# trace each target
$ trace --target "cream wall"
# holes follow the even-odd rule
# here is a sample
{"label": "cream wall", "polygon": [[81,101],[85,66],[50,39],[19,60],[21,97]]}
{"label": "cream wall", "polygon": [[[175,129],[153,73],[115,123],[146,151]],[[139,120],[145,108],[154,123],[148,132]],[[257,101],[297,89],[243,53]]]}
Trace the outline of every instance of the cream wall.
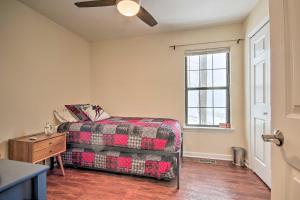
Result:
{"label": "cream wall", "polygon": [[269,17],[269,0],[258,0],[258,1],[255,7],[248,16],[244,22],[243,25],[246,36],[261,22],[264,18]]}
{"label": "cream wall", "polygon": [[244,109],[244,67],[243,52],[244,48],[243,43],[237,44],[232,42],[206,45],[191,46],[183,48],[179,48],[175,51],[168,47],[174,44],[201,42],[224,40],[230,39],[243,38],[244,36],[242,24],[235,24],[189,31],[168,33],[124,39],[107,40],[92,44],[91,53],[91,96],[92,102],[99,104],[112,115],[127,116],[137,116],[168,117],[177,119],[184,125],[185,108],[184,107],[185,103],[184,92],[185,88],[184,79],[185,70],[184,61],[184,51],[190,49],[200,49],[222,47],[231,47],[231,103],[232,125],[235,130],[229,131],[199,129],[195,130],[184,130],[184,150],[187,155],[201,156],[212,155],[222,158],[230,159],[231,150],[230,146],[245,146]]}
{"label": "cream wall", "polygon": [[35,133],[42,130],[46,122],[53,120],[52,108],[68,103],[88,102],[90,98],[89,78],[90,56],[90,49],[89,43],[62,27],[58,25],[17,1],[13,0],[0,0],[0,7],[0,108],[1,112],[0,119],[0,152],[4,158],[7,154],[7,139],[26,134]]}
{"label": "cream wall", "polygon": [[245,86],[244,93],[246,98],[245,99],[245,120],[246,118],[245,125],[246,131],[247,147],[249,151],[250,149],[250,84],[250,63],[249,59],[250,57],[249,46],[250,42],[249,38],[249,34],[253,34],[253,31],[255,31],[259,25],[260,25],[267,20],[268,20],[269,16],[269,0],[259,0],[256,6],[248,16],[246,20],[245,20],[243,24],[245,43],[244,48],[244,54],[245,60],[244,58],[245,63],[244,64],[245,68],[244,73],[245,71],[244,77],[245,75]]}
{"label": "cream wall", "polygon": [[244,79],[247,75],[248,61],[243,58],[248,55],[247,50],[248,39],[245,44],[226,43],[192,46],[173,50],[167,47],[174,44],[201,42],[242,38],[267,14],[267,0],[260,0],[255,9],[243,24],[236,24],[205,28],[196,30],[167,33],[132,38],[109,40],[89,44],[88,42],[15,0],[1,0],[0,5],[0,81],[1,102],[0,107],[2,114],[0,118],[0,154],[6,156],[7,139],[21,135],[41,131],[46,121],[53,121],[52,111],[55,107],[68,103],[79,103],[92,101],[101,105],[112,115],[137,116],[169,117],[177,119],[184,125],[184,50],[224,47],[231,47],[231,114],[233,130],[228,131],[200,129],[190,130],[184,130],[184,149],[186,154],[192,156],[212,156],[230,159],[230,146],[236,146],[246,147],[245,118],[249,114],[244,112],[245,104],[248,105],[248,100],[241,94],[248,94]]}

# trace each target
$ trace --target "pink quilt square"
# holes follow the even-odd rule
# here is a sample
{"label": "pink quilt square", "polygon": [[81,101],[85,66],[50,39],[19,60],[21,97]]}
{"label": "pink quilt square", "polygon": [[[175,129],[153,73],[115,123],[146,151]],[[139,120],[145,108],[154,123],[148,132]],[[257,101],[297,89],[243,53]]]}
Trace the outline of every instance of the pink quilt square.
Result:
{"label": "pink quilt square", "polygon": [[127,146],[128,142],[128,135],[120,134],[115,134],[114,137],[114,144],[118,146]]}
{"label": "pink quilt square", "polygon": [[91,141],[91,133],[89,132],[80,132],[80,142],[89,144]]}
{"label": "pink quilt square", "polygon": [[147,122],[143,122],[139,121],[135,123],[136,126],[140,126],[145,127],[148,123]]}
{"label": "pink quilt square", "polygon": [[177,121],[171,120],[166,120],[162,123],[165,125],[174,126],[176,122]]}
{"label": "pink quilt square", "polygon": [[139,121],[139,119],[137,118],[132,118],[134,119],[130,119],[126,122],[132,123],[135,123]]}
{"label": "pink quilt square", "polygon": [[95,157],[95,153],[91,152],[82,152],[82,165],[85,166],[93,166],[94,159]]}
{"label": "pink quilt square", "polygon": [[128,169],[131,169],[132,162],[132,158],[126,157],[119,157],[118,160],[118,168],[123,168],[123,170],[128,171],[130,170]]}
{"label": "pink quilt square", "polygon": [[159,162],[159,173],[165,173],[169,171],[171,166],[170,162]]}
{"label": "pink quilt square", "polygon": [[167,140],[163,139],[159,139],[158,138],[154,139],[154,149],[157,150],[164,150],[165,146],[166,146]]}

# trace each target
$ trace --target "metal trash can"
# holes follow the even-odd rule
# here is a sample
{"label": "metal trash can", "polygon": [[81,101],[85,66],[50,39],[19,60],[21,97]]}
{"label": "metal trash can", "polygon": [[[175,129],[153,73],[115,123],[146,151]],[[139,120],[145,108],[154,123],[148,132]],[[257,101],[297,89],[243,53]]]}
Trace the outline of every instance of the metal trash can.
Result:
{"label": "metal trash can", "polygon": [[243,167],[245,166],[245,162],[246,150],[244,148],[238,147],[232,147],[233,155],[233,164],[237,166]]}

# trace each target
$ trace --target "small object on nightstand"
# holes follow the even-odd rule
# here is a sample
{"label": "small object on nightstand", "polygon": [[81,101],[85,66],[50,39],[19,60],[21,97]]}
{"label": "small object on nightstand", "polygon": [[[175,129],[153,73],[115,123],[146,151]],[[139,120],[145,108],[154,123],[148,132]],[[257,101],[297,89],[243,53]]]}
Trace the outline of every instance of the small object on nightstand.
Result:
{"label": "small object on nightstand", "polygon": [[61,157],[61,153],[66,152],[66,137],[65,133],[54,133],[48,136],[44,133],[39,133],[32,135],[24,136],[12,139],[9,140],[9,159],[14,160],[33,163],[37,163],[45,160],[49,158],[53,161],[53,157],[55,157],[61,169],[63,176],[65,175],[62,161]]}
{"label": "small object on nightstand", "polygon": [[37,137],[29,137],[29,140],[33,141],[37,140]]}
{"label": "small object on nightstand", "polygon": [[54,131],[54,127],[48,122],[46,122],[46,126],[44,127],[44,131],[47,136],[50,136]]}

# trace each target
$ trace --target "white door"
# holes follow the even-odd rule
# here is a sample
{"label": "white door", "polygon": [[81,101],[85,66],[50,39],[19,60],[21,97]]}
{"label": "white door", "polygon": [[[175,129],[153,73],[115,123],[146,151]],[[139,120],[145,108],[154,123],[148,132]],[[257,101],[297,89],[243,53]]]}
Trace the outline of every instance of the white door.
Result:
{"label": "white door", "polygon": [[272,120],[272,130],[278,129],[284,134],[284,143],[280,148],[272,143],[272,193],[271,191],[272,200],[300,200],[300,110],[300,0],[270,0],[270,25],[271,47],[271,98]]}
{"label": "white door", "polygon": [[270,188],[271,184],[271,160],[270,162],[271,154],[271,147],[270,143],[264,143],[262,138],[262,134],[266,133],[271,131],[270,94],[270,50],[269,27],[269,23],[266,23],[250,40],[250,46],[251,50],[250,53],[251,89],[251,152],[250,156],[251,156],[252,169]]}

